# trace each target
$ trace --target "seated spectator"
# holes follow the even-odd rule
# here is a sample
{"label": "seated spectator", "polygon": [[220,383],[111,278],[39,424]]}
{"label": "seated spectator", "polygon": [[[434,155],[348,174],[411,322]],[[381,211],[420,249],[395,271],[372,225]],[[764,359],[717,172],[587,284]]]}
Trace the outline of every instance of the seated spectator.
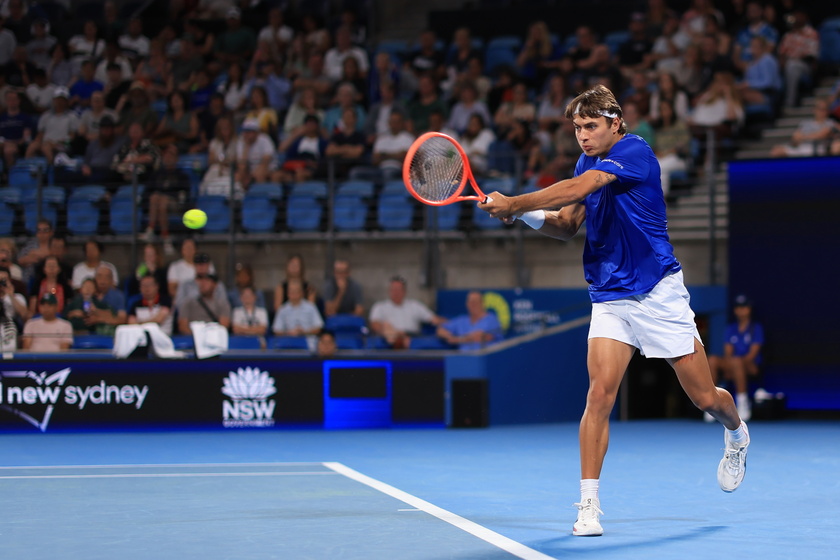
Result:
{"label": "seated spectator", "polygon": [[33,73],[31,82],[25,87],[25,93],[30,105],[32,111],[36,114],[41,114],[50,109],[52,105],[52,101],[55,90],[58,86],[48,81],[47,72],[41,69],[36,69]]}
{"label": "seated spectator", "polygon": [[151,276],[155,278],[159,287],[167,287],[167,267],[164,262],[160,251],[157,245],[150,243],[146,243],[143,247],[143,251],[141,261],[137,266],[133,276],[128,280],[127,293],[130,296],[136,295],[140,293],[140,281],[146,276]]}
{"label": "seated spectator", "polygon": [[325,316],[329,317],[338,314],[352,314],[360,317],[364,316],[364,302],[362,286],[350,276],[351,269],[349,261],[342,259],[336,259],[333,266],[333,276],[327,278],[323,287],[323,293],[325,312]]}
{"label": "seated spectator", "polygon": [[66,304],[72,297],[73,292],[67,281],[65,272],[63,271],[57,258],[53,256],[48,256],[44,260],[41,266],[41,274],[37,277],[33,292],[30,298],[29,309],[29,316],[34,316],[38,309],[39,302],[45,294],[50,294],[56,297],[57,313],[62,314]]}
{"label": "seated spectator", "polygon": [[96,282],[92,277],[84,280],[82,284],[65,308],[65,316],[70,322],[73,328],[73,332],[78,335],[99,334],[107,335],[113,332],[112,325],[96,322],[90,311],[95,307],[108,313],[112,311],[110,306],[96,297]]}
{"label": "seated spectator", "polygon": [[44,218],[37,220],[35,237],[27,241],[19,252],[18,259],[18,263],[21,267],[23,271],[23,282],[28,285],[36,277],[36,266],[44,259],[51,254],[50,246],[50,242],[53,237],[53,228],[51,222]]}
{"label": "seated spectator", "polygon": [[276,314],[272,327],[273,333],[278,336],[300,336],[317,334],[322,328],[324,323],[316,306],[311,302],[304,298],[304,291],[302,282],[297,279],[293,279],[288,282],[287,290],[288,301],[281,305]]}
{"label": "seated spectator", "polygon": [[653,61],[651,55],[654,43],[648,35],[647,19],[644,13],[634,12],[631,16],[628,26],[629,38],[619,46],[617,56],[619,66],[623,74],[628,78],[639,71],[647,71],[651,66]]}
{"label": "seated spectator", "polygon": [[89,143],[97,139],[99,135],[100,125],[103,118],[108,117],[113,126],[115,126],[119,118],[116,112],[106,107],[105,102],[105,97],[103,91],[94,91],[90,97],[90,108],[82,112],[79,122],[78,135],[83,138]]}
{"label": "seated spectator", "polygon": [[150,39],[143,34],[143,20],[139,17],[132,17],[128,23],[125,34],[119,36],[118,43],[124,56],[128,57],[132,62],[134,66],[141,60],[149,56],[150,48]]}
{"label": "seated spectator", "polygon": [[133,122],[128,127],[128,136],[121,146],[113,160],[112,167],[122,178],[127,183],[132,183],[136,174],[139,183],[147,183],[159,167],[161,158],[159,150],[146,136],[141,123]]}
{"label": "seated spectator", "polygon": [[501,136],[507,133],[513,125],[513,121],[524,121],[530,123],[536,120],[536,107],[528,99],[528,95],[527,86],[523,83],[517,83],[512,90],[512,97],[510,101],[503,102],[497,110],[493,118],[497,133]]}
{"label": "seated spectator", "polygon": [[[264,50],[259,49],[255,55],[253,63],[247,74],[248,80],[245,85],[250,103],[245,118],[255,118],[261,123],[261,130],[275,139],[278,133],[280,118],[284,116],[289,107],[292,88],[290,81],[282,73],[282,67],[278,67],[277,62],[266,54]],[[254,92],[256,88],[260,88],[261,97],[255,99]]]}
{"label": "seated spectator", "polygon": [[68,42],[69,54],[69,58],[77,70],[84,60],[95,60],[103,55],[105,48],[105,43],[103,39],[99,37],[99,32],[97,24],[94,20],[86,20],[83,25],[83,33],[72,36]]}
{"label": "seated spectator", "polygon": [[68,350],[73,345],[73,327],[68,321],[58,317],[57,302],[55,295],[47,293],[38,301],[38,309],[40,316],[27,321],[23,328],[22,349],[34,352],[60,352]]}
{"label": "seated spectator", "polygon": [[27,306],[26,299],[23,294],[17,291],[16,287],[8,267],[0,264],[0,322],[5,323],[10,320],[15,323],[16,329],[20,329],[31,315]]}
{"label": "seated spectator", "polygon": [[326,75],[334,81],[338,81],[342,79],[343,75],[343,64],[345,59],[352,57],[357,61],[360,73],[365,76],[369,69],[369,63],[367,54],[365,50],[353,44],[352,39],[351,30],[347,27],[342,26],[337,29],[335,33],[335,46],[326,51],[324,58],[324,66]]}
{"label": "seated spectator", "polygon": [[227,111],[237,114],[245,109],[246,102],[248,101],[246,83],[244,72],[242,66],[237,63],[232,63],[227,68],[227,73],[219,87],[218,93],[223,96],[224,106]]}
{"label": "seated spectator", "polygon": [[329,358],[334,356],[337,350],[335,335],[333,332],[326,330],[322,330],[318,336],[316,350],[317,357],[325,358]]}
{"label": "seated spectator", "polygon": [[[180,246],[181,258],[170,264],[167,270],[167,291],[173,299],[181,282],[194,279],[195,275],[195,267],[194,260],[197,253],[195,241],[191,238],[187,238],[182,241]],[[215,272],[211,262],[210,272]]]}
{"label": "seated spectator", "polygon": [[272,7],[268,13],[268,24],[259,31],[257,38],[258,44],[264,44],[268,46],[272,55],[276,56],[285,53],[293,38],[295,33],[293,28],[286,24],[283,10],[279,7]]}
{"label": "seated spectator", "polygon": [[79,120],[75,113],[69,110],[69,93],[66,88],[60,87],[55,90],[53,98],[53,109],[41,115],[38,123],[37,136],[28,146],[26,152],[26,157],[44,156],[48,162],[52,162],[57,154],[66,152],[69,148],[70,143],[76,136]]}
{"label": "seated spectator", "polygon": [[274,181],[299,182],[325,175],[325,163],[327,140],[322,137],[322,130],[317,117],[309,114],[304,120],[304,126],[302,135],[293,141],[285,151],[285,161],[279,173],[274,176]]}
{"label": "seated spectator", "polygon": [[268,181],[271,174],[276,169],[275,150],[274,144],[267,134],[261,132],[259,123],[254,119],[246,119],[242,125],[241,133],[236,142],[236,180],[244,189],[253,182],[263,182]]}
{"label": "seated spectator", "polygon": [[[323,54],[318,51],[314,51],[305,56],[306,66],[294,75],[293,85],[295,91],[302,91],[305,89],[311,89],[316,93],[317,103],[317,107],[325,107],[330,101],[331,94],[333,87],[333,82],[324,72],[324,65]],[[301,37],[301,43],[305,40]]]}
{"label": "seated spectator", "polygon": [[364,157],[366,149],[366,137],[356,126],[356,120],[357,116],[355,110],[351,108],[345,108],[341,120],[330,137],[325,150],[325,156],[337,160],[334,164],[336,177],[341,178],[347,177],[351,168],[364,162]]}
{"label": "seated spectator", "polygon": [[223,118],[233,119],[233,114],[225,108],[223,95],[218,92],[210,94],[207,107],[199,112],[197,112],[197,116],[199,125],[199,140],[190,149],[190,153],[205,153],[209,149],[209,145],[216,135],[216,126],[219,120]]}
{"label": "seated spectator", "polygon": [[377,134],[386,133],[389,129],[389,119],[391,112],[399,112],[406,116],[406,109],[403,103],[396,99],[396,85],[387,79],[379,84],[378,88],[380,100],[372,105],[364,123],[364,132],[368,142],[371,146],[375,140]]}
{"label": "seated spectator", "polygon": [[159,148],[173,143],[180,153],[187,153],[192,145],[198,141],[199,127],[198,120],[194,112],[190,111],[188,105],[187,94],[179,90],[175,90],[169,96],[167,102],[167,111],[159,123],[153,137],[154,142]]}
{"label": "seated spectator", "polygon": [[689,116],[689,125],[693,135],[700,140],[705,140],[707,128],[713,128],[717,139],[731,137],[735,130],[744,122],[744,112],[739,93],[735,87],[732,75],[727,72],[717,72],[709,88],[696,98],[694,107]]}
{"label": "seated spectator", "polygon": [[388,299],[378,301],[372,306],[370,314],[370,325],[373,333],[383,337],[390,346],[395,349],[409,348],[411,337],[420,334],[424,323],[439,326],[444,323],[445,319],[436,315],[425,305],[414,299],[406,298],[406,280],[399,276],[395,276],[390,279],[388,294]]}
{"label": "seated spectator", "polygon": [[796,10],[792,15],[789,31],[783,35],[778,51],[780,65],[783,69],[785,88],[785,107],[792,107],[796,105],[803,82],[810,81],[816,71],[820,47],[819,34],[809,23],[806,13],[801,10]]}
{"label": "seated spectator", "polygon": [[728,326],[725,333],[723,356],[709,355],[709,363],[713,379],[717,383],[721,378],[735,383],[736,401],[740,418],[748,420],[751,415],[751,404],[747,390],[749,378],[759,374],[762,361],[762,352],[765,339],[762,325],[754,320],[752,314],[752,303],[746,295],[737,295],[734,301],[733,310],[735,321]]}
{"label": "seated spectator", "polygon": [[103,90],[105,85],[95,79],[95,66],[93,60],[86,60],[81,63],[80,77],[69,87],[70,101],[70,105],[74,110],[79,111],[89,108],[91,96],[94,92]]}
{"label": "seated spectator", "polygon": [[37,126],[35,119],[21,110],[19,93],[12,89],[7,89],[5,93],[5,110],[0,115],[0,146],[2,146],[3,160],[6,169],[11,168],[19,157],[25,155],[28,144],[32,139]]}
{"label": "seated spectator", "polygon": [[629,78],[629,85],[623,92],[620,101],[621,107],[626,103],[634,103],[641,116],[647,117],[650,111],[650,107],[652,92],[655,88],[652,87],[647,73],[643,71],[639,71],[632,74]]}
{"label": "seated spectator", "polygon": [[235,7],[231,7],[226,14],[226,29],[216,37],[215,46],[215,57],[223,63],[228,64],[232,62],[243,63],[251,58],[256,46],[256,35],[250,27],[243,26],[241,20],[241,11]]}
{"label": "seated spectator", "polygon": [[181,306],[187,301],[198,297],[201,287],[196,278],[201,275],[211,275],[215,277],[214,286],[214,298],[227,300],[227,292],[223,283],[219,281],[217,276],[214,271],[215,269],[210,257],[207,253],[197,253],[194,259],[194,276],[179,283],[173,301],[175,307],[180,310]]}
{"label": "seated spectator", "polygon": [[255,303],[257,307],[266,308],[265,297],[262,290],[256,289],[253,270],[250,264],[244,263],[237,263],[235,267],[234,286],[228,292],[228,297],[232,308],[240,307],[242,305],[241,298],[242,291],[246,288],[252,289],[256,298]]}
{"label": "seated spectator", "polygon": [[[172,75],[173,62],[167,54],[166,46],[163,40],[157,38],[150,43],[150,52],[148,58],[140,61],[135,71],[134,76],[137,84],[144,85],[149,89],[148,94],[155,98],[165,98],[174,88],[174,81]],[[178,50],[172,56],[180,55],[180,47],[181,41],[175,39],[174,44]],[[109,81],[117,81],[115,76]],[[109,86],[106,82],[106,92]],[[111,99],[109,95],[109,107]],[[165,30],[171,28],[167,26]]]}
{"label": "seated spectator", "polygon": [[[369,102],[371,110],[373,110],[373,106],[382,101],[381,90],[381,84],[385,83],[389,83],[393,84],[395,97],[400,89],[401,81],[401,73],[394,56],[385,51],[380,51],[374,56],[372,68],[368,75],[367,98]],[[401,91],[408,98],[412,92],[406,91]]]}
{"label": "seated spectator", "polygon": [[460,75],[464,74],[468,69],[470,59],[474,57],[480,57],[482,54],[473,47],[472,40],[472,36],[469,27],[459,27],[454,31],[451,46],[446,55],[445,60],[445,64],[449,82],[454,83]]}
{"label": "seated spectator", "polygon": [[677,117],[670,101],[662,99],[659,103],[657,112],[660,116],[658,120],[654,122],[655,140],[654,149],[661,168],[661,182],[663,193],[667,196],[670,190],[670,174],[676,171],[685,171],[687,167],[686,157],[688,153],[691,136],[685,121]]}
{"label": "seated spectator", "polygon": [[[445,114],[441,111],[436,110],[429,114],[428,124],[429,128],[427,132],[437,132],[448,135],[457,141],[459,140],[459,136],[456,131],[446,126]],[[406,126],[408,126],[408,121],[406,121]]]}
{"label": "seated spectator", "polygon": [[537,107],[536,118],[538,126],[540,139],[541,143],[546,144],[545,138],[549,138],[561,125],[565,119],[565,109],[573,97],[567,94],[566,83],[564,77],[558,74],[554,74],[548,80],[546,89]]}
{"label": "seated spectator", "polygon": [[682,121],[687,119],[689,112],[689,99],[687,94],[679,85],[673,74],[666,72],[659,72],[657,79],[657,88],[651,93],[650,100],[650,108],[648,116],[654,122],[660,118],[659,109],[661,101],[669,101],[677,119]]}
{"label": "seated spectator", "polygon": [[627,132],[641,137],[651,146],[656,146],[656,138],[653,128],[646,118],[644,117],[636,104],[632,102],[624,102],[622,105],[622,115],[627,127]]}
{"label": "seated spectator", "polygon": [[530,23],[523,46],[516,59],[516,68],[521,79],[533,88],[540,88],[545,81],[552,66],[560,58],[560,50],[553,40],[547,24],[543,20]]}
{"label": "seated spectator", "polygon": [[197,292],[187,299],[178,307],[179,323],[179,332],[183,334],[192,334],[190,323],[194,321],[212,322],[217,323],[226,328],[230,328],[231,318],[231,310],[230,305],[225,294],[219,295],[218,277],[214,274],[204,273],[197,273],[195,280]]}
{"label": "seated spectator", "polygon": [[359,131],[363,131],[363,126],[366,116],[364,109],[356,100],[357,92],[356,88],[351,84],[347,83],[343,83],[338,86],[333,104],[325,113],[323,125],[324,132],[328,135],[332,134],[337,127],[342,118],[343,112],[347,109],[352,109],[357,114],[356,127]]}
{"label": "seated spectator", "polygon": [[470,117],[477,114],[482,117],[484,123],[489,123],[491,120],[491,116],[487,108],[486,104],[478,99],[478,92],[475,86],[469,83],[462,83],[459,92],[459,101],[452,107],[447,124],[448,127],[453,129],[460,135],[466,130]]}
{"label": "seated spectator", "polygon": [[117,325],[125,324],[127,320],[127,312],[125,298],[123,291],[117,288],[116,277],[112,270],[104,263],[96,269],[94,278],[96,286],[95,297],[109,306],[108,312],[96,307],[92,308],[90,314],[93,323],[102,323],[106,325],[99,330],[111,331],[103,333],[113,335]]}
{"label": "seated spectator", "polygon": [[324,115],[324,111],[317,106],[317,96],[314,89],[310,88],[305,88],[298,93],[286,116],[284,122],[281,136],[282,140],[280,147],[281,151],[302,135],[304,130],[304,120],[307,115],[314,115],[322,122]]}
{"label": "seated spectator", "polygon": [[407,130],[404,116],[398,112],[392,112],[389,117],[389,131],[384,134],[377,135],[372,151],[372,163],[380,168],[387,177],[395,177],[400,175],[406,154],[414,140],[414,136]]}
{"label": "seated spectator", "polygon": [[47,69],[47,75],[49,82],[53,84],[57,87],[66,87],[71,83],[75,76],[75,68],[68,55],[68,48],[63,42],[58,42],[53,47],[51,51],[51,58],[50,63]]}
{"label": "seated spectator", "polygon": [[25,45],[27,51],[28,59],[38,68],[45,71],[48,67],[51,59],[50,51],[58,42],[55,36],[50,34],[50,30],[49,21],[44,18],[37,18],[33,20],[31,27],[32,35]]}
{"label": "seated spectator", "polygon": [[751,45],[752,40],[761,37],[768,45],[768,51],[775,49],[778,39],[778,31],[767,22],[763,5],[759,0],[748,0],[745,9],[746,25],[739,30],[735,37],[735,43],[733,47],[733,60],[740,70],[744,71],[746,63],[755,60],[756,54]]}
{"label": "seated spectator", "polygon": [[[104,91],[107,90],[107,85],[110,80],[119,83],[126,83],[126,90],[134,75],[132,64],[127,57],[121,53],[119,45],[115,39],[107,39],[104,57],[96,65],[94,73],[94,79],[104,85]],[[108,73],[109,68],[114,68],[117,72],[113,78],[109,78]]]}
{"label": "seated spectator", "polygon": [[130,132],[131,125],[136,123],[139,124],[144,137],[149,137],[155,132],[159,122],[159,118],[157,114],[151,106],[150,94],[147,90],[143,82],[133,82],[126,95],[119,101],[115,110],[120,113],[120,117],[119,121],[122,130]]}
{"label": "seated spectator", "polygon": [[239,293],[240,305],[233,308],[232,317],[232,332],[234,335],[257,336],[264,336],[268,328],[268,313],[264,306],[258,305],[256,293],[253,287],[249,286],[244,286]]}
{"label": "seated spectator", "polygon": [[29,84],[37,68],[33,63],[28,60],[26,48],[22,45],[18,45],[13,51],[11,59],[4,65],[0,69],[5,75],[6,84],[9,86],[22,89]]}
{"label": "seated spectator", "polygon": [[444,115],[448,114],[446,105],[439,95],[437,83],[433,77],[427,74],[419,76],[416,97],[407,104],[409,120],[408,130],[418,136],[426,131],[430,130],[429,119],[431,114],[436,111],[440,112]]}
{"label": "seated spectator", "polygon": [[474,114],[470,117],[465,131],[459,138],[460,143],[466,154],[472,170],[475,175],[484,175],[488,170],[488,152],[490,145],[497,139],[492,130],[488,127],[482,116],[478,114]]}
{"label": "seated spectator", "polygon": [[167,294],[161,294],[158,282],[154,276],[148,275],[140,279],[140,289],[141,299],[134,302],[128,311],[127,324],[140,324],[153,323],[158,324],[164,333],[171,336],[173,332],[173,315],[171,302]]}
{"label": "seated spectator", "polygon": [[336,86],[336,90],[344,84],[349,84],[353,86],[355,91],[355,102],[363,108],[369,107],[368,94],[368,81],[366,75],[362,73],[356,59],[352,57],[348,57],[344,59],[341,77]]}
{"label": "seated spectator", "polygon": [[501,340],[503,336],[501,326],[495,313],[490,313],[485,309],[481,292],[473,290],[467,293],[466,304],[467,313],[454,318],[443,323],[437,328],[437,335],[449,344],[458,346],[459,350],[477,350]]}
{"label": "seated spectator", "polygon": [[777,145],[772,148],[770,153],[771,157],[802,157],[824,155],[828,152],[827,147],[832,136],[837,129],[837,124],[829,116],[828,103],[824,98],[816,101],[814,108],[814,118],[802,120],[792,135],[789,143]]}
{"label": "seated spectator", "polygon": [[672,10],[667,11],[662,31],[654,40],[651,52],[651,59],[657,72],[665,72],[677,74],[683,63],[683,56],[686,50],[692,42],[692,36],[681,28],[679,16]]}
{"label": "seated spectator", "polygon": [[305,299],[318,306],[318,296],[314,285],[306,280],[306,275],[305,266],[302,255],[298,254],[293,254],[288,257],[285,267],[285,279],[275,287],[274,294],[274,311],[276,312],[281,306],[289,300],[288,291],[288,286],[291,281],[296,281],[300,282],[303,288]]}
{"label": "seated spectator", "polygon": [[102,117],[97,126],[96,137],[87,144],[82,164],[79,170],[80,177],[74,177],[75,181],[91,184],[102,184],[106,186],[111,186],[122,178],[112,168],[112,163],[119,153],[126,139],[116,136],[116,121],[107,114]]}
{"label": "seated spectator", "polygon": [[[228,116],[222,116],[216,123],[216,132],[208,147],[208,167],[199,186],[199,194],[220,195],[230,197],[231,193],[231,178],[235,173],[233,167],[237,159],[237,152],[238,138],[235,131],[232,119]],[[244,193],[241,182],[233,181],[234,198],[241,198]]]}
{"label": "seated spectator", "polygon": [[106,267],[112,272],[114,284],[118,284],[119,278],[116,267],[112,263],[102,260],[101,256],[104,251],[104,246],[97,240],[92,238],[86,241],[84,245],[84,260],[75,265],[72,272],[71,287],[77,290],[81,285],[82,281],[87,278],[94,277],[98,269],[101,265]]}
{"label": "seated spectator", "polygon": [[190,193],[190,177],[178,167],[179,155],[176,145],[170,144],[163,151],[162,165],[155,172],[147,182],[143,195],[148,205],[148,226],[144,234],[144,239],[150,242],[155,235],[156,227],[160,227],[160,233],[165,249],[169,253],[173,253],[169,230],[170,221],[169,216],[171,208],[177,209],[181,208],[187,203]]}
{"label": "seated spectator", "polygon": [[26,286],[22,283],[23,276],[23,272],[20,266],[14,262],[16,246],[14,240],[10,238],[0,238],[0,266],[8,269],[16,291],[19,293],[26,293]]}
{"label": "seated spectator", "polygon": [[751,60],[747,64],[744,73],[744,79],[737,86],[745,105],[760,105],[769,104],[775,106],[780,97],[782,84],[778,63],[771,51],[772,45],[762,37],[754,37],[750,43]]}

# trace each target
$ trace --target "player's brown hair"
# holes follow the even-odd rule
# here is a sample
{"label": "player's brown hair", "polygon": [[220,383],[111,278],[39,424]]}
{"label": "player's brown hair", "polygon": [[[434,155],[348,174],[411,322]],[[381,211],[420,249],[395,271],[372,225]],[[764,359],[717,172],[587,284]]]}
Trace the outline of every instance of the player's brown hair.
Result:
{"label": "player's brown hair", "polygon": [[577,96],[567,106],[565,110],[565,117],[571,120],[576,115],[593,119],[603,117],[611,122],[613,118],[619,118],[621,123],[619,129],[619,133],[624,134],[627,132],[627,127],[624,121],[622,109],[611,91],[603,85],[599,84]]}

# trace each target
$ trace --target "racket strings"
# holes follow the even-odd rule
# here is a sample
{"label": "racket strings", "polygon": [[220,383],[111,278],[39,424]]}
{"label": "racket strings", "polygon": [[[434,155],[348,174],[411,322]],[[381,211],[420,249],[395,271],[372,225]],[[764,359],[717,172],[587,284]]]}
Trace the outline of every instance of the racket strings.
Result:
{"label": "racket strings", "polygon": [[429,201],[440,202],[451,198],[460,188],[464,180],[464,164],[460,153],[449,140],[439,137],[432,137],[423,142],[414,155],[410,164],[410,176],[411,186],[420,197]]}

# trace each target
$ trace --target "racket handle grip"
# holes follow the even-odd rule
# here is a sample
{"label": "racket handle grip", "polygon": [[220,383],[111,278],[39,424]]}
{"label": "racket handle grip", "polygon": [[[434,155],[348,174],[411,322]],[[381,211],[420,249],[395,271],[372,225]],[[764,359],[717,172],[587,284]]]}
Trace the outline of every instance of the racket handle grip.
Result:
{"label": "racket handle grip", "polygon": [[485,204],[486,204],[493,201],[493,200],[491,197],[487,196],[485,196],[485,198],[482,203]]}

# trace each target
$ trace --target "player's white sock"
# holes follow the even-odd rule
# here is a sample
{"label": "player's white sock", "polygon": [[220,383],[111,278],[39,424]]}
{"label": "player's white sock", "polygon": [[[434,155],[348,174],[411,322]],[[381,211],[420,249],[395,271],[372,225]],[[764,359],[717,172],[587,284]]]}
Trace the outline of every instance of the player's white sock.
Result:
{"label": "player's white sock", "polygon": [[736,430],[728,430],[730,442],[739,446],[746,443],[749,437],[745,429],[745,424],[742,422]]}
{"label": "player's white sock", "polygon": [[599,479],[580,479],[581,499],[581,503],[585,504],[587,499],[591,499],[594,501],[599,501]]}

